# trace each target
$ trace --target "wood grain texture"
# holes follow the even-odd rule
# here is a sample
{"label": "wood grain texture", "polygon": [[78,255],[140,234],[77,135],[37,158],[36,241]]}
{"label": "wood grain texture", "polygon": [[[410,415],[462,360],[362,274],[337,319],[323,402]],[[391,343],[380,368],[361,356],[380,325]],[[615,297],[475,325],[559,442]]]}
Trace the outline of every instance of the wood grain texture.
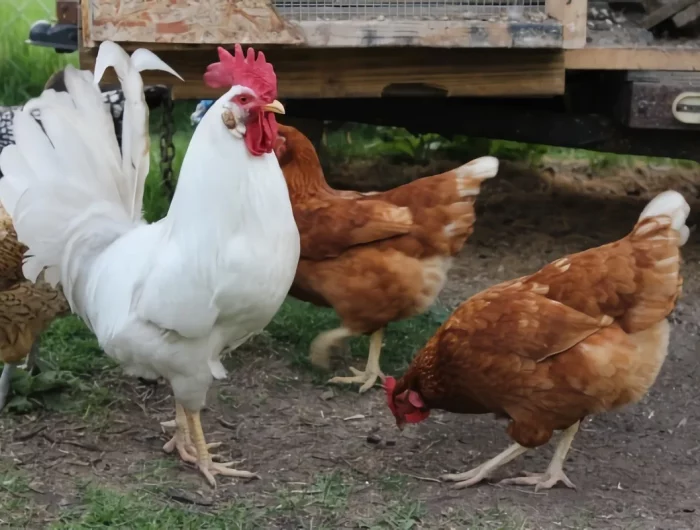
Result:
{"label": "wood grain texture", "polygon": [[[439,50],[420,49],[410,50],[395,48],[312,50],[263,48],[269,61],[274,65],[278,80],[278,94],[283,98],[381,97],[387,87],[399,84],[420,84],[442,89],[450,96],[530,96],[563,94],[565,88],[563,55],[561,51],[533,50]],[[144,72],[144,83],[174,85],[173,96],[179,99],[193,99],[219,97],[224,91],[208,88],[203,84],[202,77],[207,65],[217,59],[215,50],[196,50],[160,51],[159,56],[174,68],[187,82],[173,81],[173,77],[155,72]],[[91,69],[94,65],[95,49],[81,52],[81,67]],[[115,83],[116,79],[110,69],[104,80],[105,84]]]}
{"label": "wood grain texture", "polygon": [[121,0],[116,2],[111,0],[91,0],[82,2],[83,26],[82,38],[84,47],[92,47],[100,41],[111,40],[118,42],[126,41],[201,44],[206,43],[252,43],[299,44],[305,42],[300,30],[280,17],[268,0]]}
{"label": "wood grain texture", "polygon": [[673,0],[646,14],[648,15],[639,22],[639,26],[646,29],[650,29],[683,10],[698,2],[698,0]]}
{"label": "wood grain texture", "polygon": [[586,43],[587,27],[587,16],[588,0],[546,0],[546,10],[547,14],[562,24],[563,28],[563,47],[567,49],[575,49],[584,47]]}
{"label": "wood grain texture", "polygon": [[564,53],[566,70],[652,70],[675,71],[700,71],[700,48],[681,48],[673,46],[665,47],[641,47],[635,48],[624,48],[594,47],[575,50],[566,50]]}

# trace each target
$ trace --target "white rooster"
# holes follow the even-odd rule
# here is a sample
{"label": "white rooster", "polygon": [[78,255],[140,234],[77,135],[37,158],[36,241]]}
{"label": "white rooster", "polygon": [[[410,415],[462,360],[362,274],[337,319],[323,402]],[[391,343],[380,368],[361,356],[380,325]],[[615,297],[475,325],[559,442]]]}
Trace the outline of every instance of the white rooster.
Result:
{"label": "white rooster", "polygon": [[[234,348],[264,328],[280,307],[292,283],[299,255],[300,243],[283,174],[272,150],[278,129],[273,113],[285,112],[276,98],[276,79],[272,66],[250,48],[246,57],[238,44],[234,56],[219,47],[219,62],[209,66],[204,80],[210,85],[229,89],[217,100],[196,129],[183,162],[175,194],[166,218],[150,225],[143,222],[141,213],[145,178],[149,167],[148,113],[139,70],[158,69],[178,74],[151,52],[140,48],[130,56],[114,42],[101,43],[94,74],[69,67],[65,73],[67,94],[47,90],[15,116],[16,145],[7,147],[0,156],[0,166],[5,176],[0,182],[0,200],[11,215],[20,240],[29,248],[23,271],[33,282],[42,272],[51,283],[60,282],[71,307],[93,330],[106,353],[117,360],[128,374],[153,379],[162,376],[171,383],[176,402],[176,434],[163,448],[169,452],[176,449],[183,460],[196,464],[212,486],[216,486],[215,474],[254,478],[256,474],[229,468],[231,464],[213,462],[201,427],[200,412],[213,379],[227,376],[219,357],[224,348]],[[116,141],[111,118],[105,110],[97,84],[109,66],[114,67],[125,94],[122,156]],[[31,116],[32,109],[40,109],[43,130]]]}

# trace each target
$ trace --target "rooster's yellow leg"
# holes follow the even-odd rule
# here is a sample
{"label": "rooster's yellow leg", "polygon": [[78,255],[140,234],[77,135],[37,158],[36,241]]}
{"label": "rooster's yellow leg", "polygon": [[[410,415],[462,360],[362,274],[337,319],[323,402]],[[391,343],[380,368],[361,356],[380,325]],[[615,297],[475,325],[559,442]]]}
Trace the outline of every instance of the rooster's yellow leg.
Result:
{"label": "rooster's yellow leg", "polygon": [[526,452],[529,449],[516,443],[512,445],[495,457],[467,472],[456,474],[449,474],[441,476],[440,479],[444,481],[455,482],[454,488],[459,489],[472,486],[487,478],[493,471],[511,461]]}
{"label": "rooster's yellow leg", "polygon": [[[190,463],[197,463],[196,451],[192,443],[189,430],[187,418],[184,408],[180,403],[176,402],[175,432],[173,437],[163,446],[163,450],[167,453],[171,453],[176,449],[180,457],[183,461]],[[172,426],[172,422],[163,422],[161,425],[168,427]]]}
{"label": "rooster's yellow leg", "polygon": [[353,367],[349,367],[355,376],[343,377],[333,377],[328,383],[362,384],[358,393],[363,393],[373,387],[379,377],[385,378],[380,368],[379,362],[383,338],[383,328],[371,334],[369,354],[365,370],[361,371]]}
{"label": "rooster's yellow leg", "polygon": [[564,432],[556,448],[551,461],[544,473],[525,473],[526,476],[506,479],[499,482],[501,484],[534,485],[536,492],[542,489],[549,489],[561,481],[568,488],[576,489],[575,485],[572,483],[563,471],[563,464],[570,449],[573,439],[579,428],[581,422],[577,422]]}
{"label": "rooster's yellow leg", "polygon": [[213,462],[208,450],[201,424],[200,415],[200,411],[189,411],[185,410],[187,417],[189,426],[197,453],[197,465],[201,473],[205,476],[212,487],[216,487],[215,475],[220,475],[244,478],[261,478],[257,474],[250,472],[231,469],[232,462],[223,463]]}

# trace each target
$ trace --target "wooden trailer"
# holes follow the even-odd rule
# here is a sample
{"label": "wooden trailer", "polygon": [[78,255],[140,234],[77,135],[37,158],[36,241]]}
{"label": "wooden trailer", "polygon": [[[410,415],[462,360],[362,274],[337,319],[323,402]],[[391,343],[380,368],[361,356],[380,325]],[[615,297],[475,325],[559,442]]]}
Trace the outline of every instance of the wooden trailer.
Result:
{"label": "wooden trailer", "polygon": [[[349,120],[403,126],[416,131],[436,131],[620,152],[700,159],[700,137],[695,132],[700,121],[700,0],[184,0],[58,0],[57,19],[76,34],[82,67],[92,67],[99,42],[110,39],[129,49],[146,46],[156,51],[188,81],[171,86],[174,99],[214,98],[218,93],[202,85],[202,73],[215,56],[217,45],[252,44],[263,50],[276,69],[280,95],[291,117],[331,120]],[[173,84],[169,75],[147,72],[146,83]]]}

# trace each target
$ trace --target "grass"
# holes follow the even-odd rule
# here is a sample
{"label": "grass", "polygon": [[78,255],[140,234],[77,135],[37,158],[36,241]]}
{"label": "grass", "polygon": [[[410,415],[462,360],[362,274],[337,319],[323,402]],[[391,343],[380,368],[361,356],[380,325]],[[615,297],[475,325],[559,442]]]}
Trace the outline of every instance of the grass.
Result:
{"label": "grass", "polygon": [[32,22],[43,19],[47,20],[55,18],[55,2],[51,0],[23,0],[19,2],[6,1],[0,2],[0,54],[0,107],[24,103],[27,99],[39,95],[48,78],[57,70],[68,64],[78,65],[78,53],[66,54],[58,54],[53,49],[29,45],[25,43]]}
{"label": "grass", "polygon": [[[469,528],[475,530],[518,530],[526,528],[525,521],[498,509],[469,513],[449,508],[440,513],[430,513],[423,503],[406,497],[403,490],[375,485],[380,496],[368,505],[362,494],[368,488],[363,479],[339,472],[320,474],[313,483],[279,486],[270,491],[240,498],[236,496],[222,501],[207,501],[193,493],[188,498],[199,501],[201,505],[172,500],[181,491],[166,479],[171,465],[157,463],[133,475],[135,487],[130,489],[117,489],[75,478],[70,491],[55,492],[66,500],[61,507],[47,508],[37,495],[37,487],[32,485],[27,474],[10,468],[0,468],[0,527],[19,528],[34,528],[41,522],[41,527],[53,530],[82,530],[101,528],[125,528],[137,530],[154,530],[162,528],[205,529],[235,529],[280,528],[320,529],[355,528],[378,530],[409,530],[421,528]],[[160,487],[152,487],[153,482],[159,483]],[[366,515],[370,506],[372,514]]]}

